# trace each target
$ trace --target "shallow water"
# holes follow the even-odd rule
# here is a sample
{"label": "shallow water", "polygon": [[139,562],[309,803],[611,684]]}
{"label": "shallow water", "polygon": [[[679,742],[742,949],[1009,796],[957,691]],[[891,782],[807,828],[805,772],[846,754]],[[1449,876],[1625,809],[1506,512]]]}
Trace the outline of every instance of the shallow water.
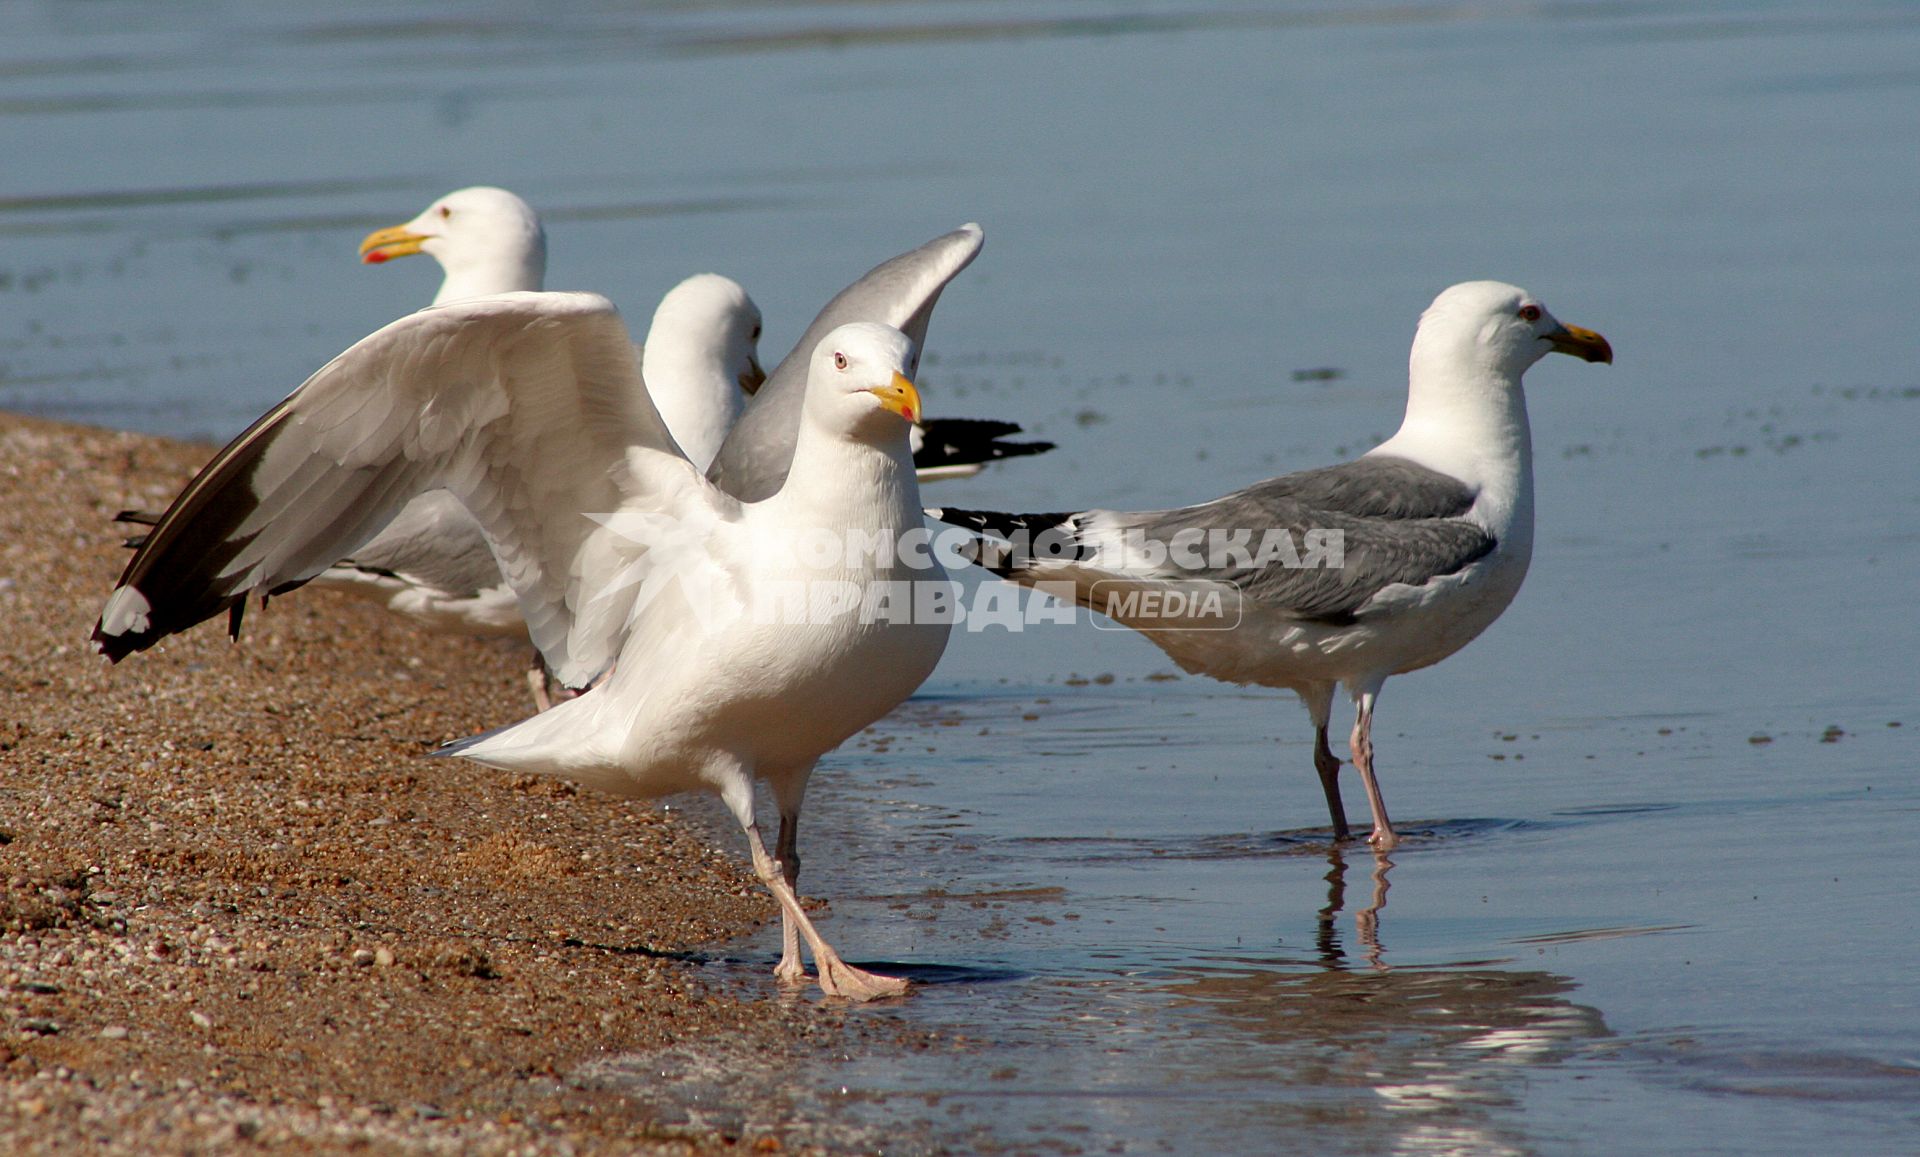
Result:
{"label": "shallow water", "polygon": [[[1920,1105],[1912,888],[1920,867],[1915,766],[1920,394],[1913,339],[1920,15],[1902,4],[594,5],[159,5],[21,3],[0,17],[0,406],[159,432],[227,437],[352,339],[427,299],[436,280],[426,263],[358,267],[356,240],[466,182],[515,187],[549,217],[552,285],[602,289],[638,318],[681,275],[710,268],[742,277],[765,309],[775,357],[830,293],[873,262],[970,218],[987,225],[988,249],[942,299],[922,377],[935,412],[1014,418],[1062,449],[937,492],[969,506],[1173,505],[1365,448],[1397,423],[1407,337],[1433,291],[1468,276],[1514,279],[1615,343],[1613,368],[1550,359],[1530,375],[1541,524],[1527,589],[1488,635],[1438,668],[1389,683],[1376,725],[1385,793],[1412,837],[1387,865],[1327,849],[1304,712],[1282,696],[1183,678],[1142,638],[1079,626],[958,636],[926,693],[821,772],[805,820],[806,889],[833,902],[824,931],[857,959],[892,963],[925,984],[884,1011],[929,1034],[925,1048],[854,1058],[642,1057],[587,1074],[653,1100],[667,1118],[733,1121],[742,1081],[800,1105],[821,1143],[896,1151],[1783,1152],[1910,1149]],[[716,975],[771,993],[772,929],[713,965]]]}

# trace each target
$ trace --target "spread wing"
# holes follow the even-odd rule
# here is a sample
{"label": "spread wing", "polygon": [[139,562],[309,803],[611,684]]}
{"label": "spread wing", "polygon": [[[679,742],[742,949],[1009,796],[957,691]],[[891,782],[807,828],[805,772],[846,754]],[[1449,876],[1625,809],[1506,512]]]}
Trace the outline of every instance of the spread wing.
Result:
{"label": "spread wing", "polygon": [[592,293],[512,293],[429,308],[386,326],[338,356],[220,452],[179,495],[123,573],[93,633],[98,648],[115,661],[226,610],[236,635],[246,598],[291,590],[360,548],[415,496],[438,487],[450,491],[478,521],[518,598],[536,644],[562,680],[580,685],[604,669],[618,652],[627,613],[620,600],[595,596],[632,554],[587,516],[632,504],[634,486],[711,492],[685,461],[647,396],[631,339],[612,304]]}

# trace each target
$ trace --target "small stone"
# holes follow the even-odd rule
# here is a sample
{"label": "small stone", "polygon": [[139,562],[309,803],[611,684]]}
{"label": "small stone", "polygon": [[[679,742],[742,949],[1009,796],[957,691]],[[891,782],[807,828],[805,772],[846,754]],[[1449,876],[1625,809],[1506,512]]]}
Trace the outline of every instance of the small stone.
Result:
{"label": "small stone", "polygon": [[354,950],[351,957],[352,963],[357,967],[365,967],[373,965],[376,959],[376,955],[373,951],[363,948]]}
{"label": "small stone", "polygon": [[391,949],[382,945],[373,952],[373,962],[380,967],[391,967],[396,961],[395,955]]}
{"label": "small stone", "polygon": [[124,1025],[109,1025],[100,1029],[98,1036],[103,1039],[112,1040],[121,1040],[127,1038],[130,1034],[130,1030]]}
{"label": "small stone", "polygon": [[57,1034],[62,1030],[57,1021],[44,1018],[27,1018],[20,1022],[21,1029],[27,1033],[44,1036]]}
{"label": "small stone", "polygon": [[210,1029],[213,1025],[213,1021],[205,1014],[197,1010],[190,1010],[189,1017],[194,1024],[203,1029]]}

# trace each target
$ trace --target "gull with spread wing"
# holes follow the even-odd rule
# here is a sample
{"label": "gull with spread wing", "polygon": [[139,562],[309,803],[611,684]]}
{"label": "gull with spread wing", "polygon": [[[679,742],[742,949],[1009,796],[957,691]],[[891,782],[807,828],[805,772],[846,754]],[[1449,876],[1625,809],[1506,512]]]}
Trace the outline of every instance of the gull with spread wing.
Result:
{"label": "gull with spread wing", "polygon": [[[914,362],[911,339],[891,327],[855,322],[824,335],[811,361],[787,479],[772,496],[745,504],[707,481],[672,441],[641,383],[636,351],[611,304],[592,294],[512,293],[433,307],[383,328],[336,358],[226,448],[187,487],[133,558],[94,628],[95,646],[115,661],[225,610],[236,628],[247,599],[296,587],[356,548],[414,494],[444,487],[482,524],[542,654],[564,680],[584,682],[612,665],[607,681],[543,714],[446,749],[491,766],[571,778],[635,798],[699,789],[718,793],[746,831],[755,871],[781,904],[785,932],[779,977],[804,978],[799,942],[807,942],[824,992],[863,999],[903,992],[906,982],[847,965],[816,931],[796,898],[798,814],[814,762],[909,696],[932,671],[948,638],[945,621],[867,613],[864,597],[799,614],[766,614],[766,600],[793,587],[862,591],[946,579],[931,557],[900,552],[833,552],[825,564],[791,542],[809,535],[864,542],[922,526],[918,488],[908,451],[908,428],[921,406],[905,370]],[[754,812],[754,781],[769,783],[781,816],[776,859],[767,853]],[[635,534],[634,524],[694,527],[698,533]]]}

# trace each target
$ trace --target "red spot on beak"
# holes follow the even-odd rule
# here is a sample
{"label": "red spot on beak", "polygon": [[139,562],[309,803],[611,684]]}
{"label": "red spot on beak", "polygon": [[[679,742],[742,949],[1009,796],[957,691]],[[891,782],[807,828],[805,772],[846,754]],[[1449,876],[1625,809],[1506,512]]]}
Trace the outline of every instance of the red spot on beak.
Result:
{"label": "red spot on beak", "polygon": [[374,250],[367,253],[363,259],[364,263],[371,264],[383,263],[389,259],[387,255],[383,252],[378,250]]}

